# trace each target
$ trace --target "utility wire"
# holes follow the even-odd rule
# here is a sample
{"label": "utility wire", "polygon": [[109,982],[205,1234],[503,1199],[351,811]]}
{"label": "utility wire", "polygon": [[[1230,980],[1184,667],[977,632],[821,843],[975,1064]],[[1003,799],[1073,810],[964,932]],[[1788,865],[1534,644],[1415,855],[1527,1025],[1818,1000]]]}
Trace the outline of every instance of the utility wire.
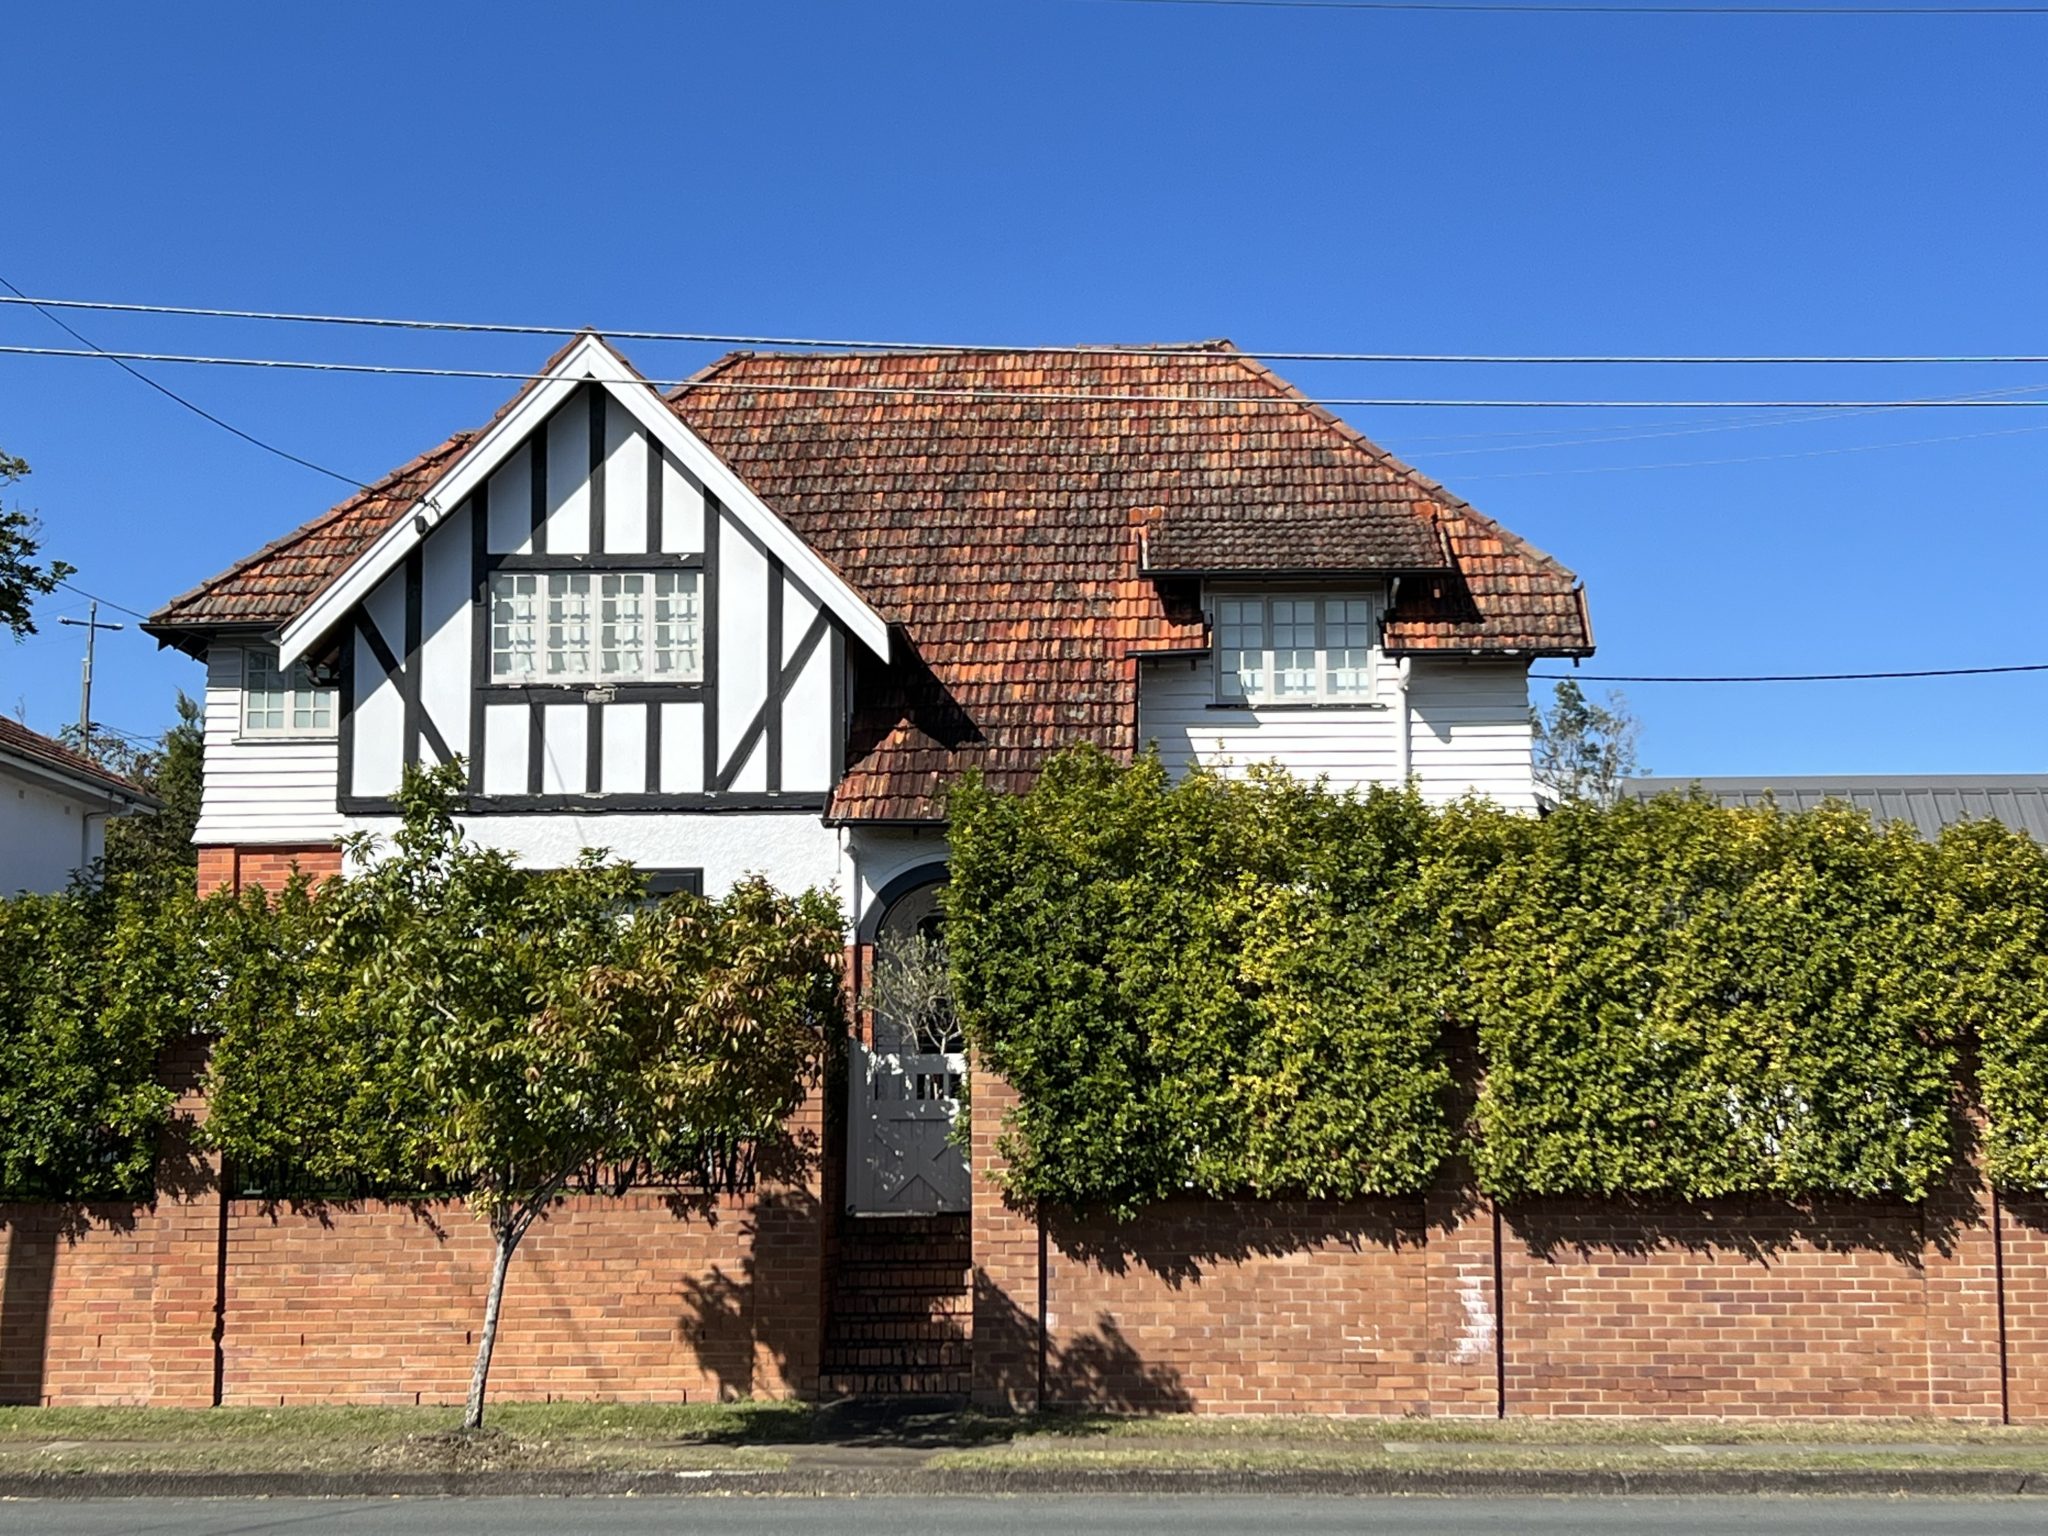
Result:
{"label": "utility wire", "polygon": [[[1125,347],[981,344],[601,328],[459,321],[29,297],[14,290],[16,297],[0,296],[0,305],[27,304],[35,308],[457,333],[568,337],[588,328],[615,340],[855,351],[899,351],[953,355],[1042,354],[1081,350],[1100,357],[1217,356],[1213,345],[1167,344]],[[1396,364],[1622,365],[1639,366],[1696,365],[1984,365],[2048,363],[2048,354],[1534,354],[1383,352],[1304,350],[1239,350],[1235,354],[1256,360]]]}
{"label": "utility wire", "polygon": [[113,362],[142,383],[216,426],[262,450],[359,489],[367,489],[364,483],[276,446],[222,419],[132,366],[132,361],[149,360],[101,348],[53,312],[53,308],[27,296],[3,275],[0,282],[15,298],[1,302],[23,302],[34,309],[90,351],[64,354],[97,356]]}
{"label": "utility wire", "polygon": [[1818,683],[1953,677],[2048,672],[2048,663],[2036,663],[1963,668],[1812,674],[1729,675],[1638,675],[1582,673],[1530,673],[1531,678],[1546,680],[1568,680],[1647,684],[1721,684]]}
{"label": "utility wire", "polygon": [[140,620],[149,620],[150,615],[96,594],[91,593],[67,580],[59,580],[56,584],[64,589]]}
{"label": "utility wire", "polygon": [[[977,403],[1067,403],[1233,405],[1292,408],[1298,406],[1454,409],[1659,410],[1818,410],[1855,412],[1930,409],[2048,409],[2048,400],[1974,396],[1880,399],[1568,399],[1261,395],[964,387],[681,378],[644,380],[652,387],[761,394],[844,395],[878,398],[948,399]],[[0,345],[0,355],[97,358],[174,364],[404,377],[470,379],[533,383],[547,376],[524,371],[371,364],[310,360]],[[228,426],[255,444],[312,468],[320,468]],[[362,489],[363,483],[329,470],[320,471]]]}
{"label": "utility wire", "polygon": [[1099,0],[1104,3],[1220,8],[1513,15],[1581,15],[1759,17],[1993,17],[2048,16],[2048,6],[2011,4],[1906,5],[1902,6],[1802,4],[1701,4],[1588,3],[1584,0],[1535,0],[1526,4],[1505,3],[1501,0]]}

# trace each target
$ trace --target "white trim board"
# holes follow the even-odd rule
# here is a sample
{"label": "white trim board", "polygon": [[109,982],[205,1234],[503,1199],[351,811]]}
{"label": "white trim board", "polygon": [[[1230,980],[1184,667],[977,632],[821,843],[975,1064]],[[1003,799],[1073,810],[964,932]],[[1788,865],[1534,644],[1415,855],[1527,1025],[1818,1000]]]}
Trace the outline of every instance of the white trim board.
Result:
{"label": "white trim board", "polygon": [[587,332],[538,380],[307,609],[283,628],[277,645],[281,666],[289,666],[371,593],[394,569],[584,382],[602,383],[640,425],[715,495],[723,506],[812,590],[851,633],[885,661],[890,657],[888,624],[721,459],[663,403],[657,394],[601,337]]}

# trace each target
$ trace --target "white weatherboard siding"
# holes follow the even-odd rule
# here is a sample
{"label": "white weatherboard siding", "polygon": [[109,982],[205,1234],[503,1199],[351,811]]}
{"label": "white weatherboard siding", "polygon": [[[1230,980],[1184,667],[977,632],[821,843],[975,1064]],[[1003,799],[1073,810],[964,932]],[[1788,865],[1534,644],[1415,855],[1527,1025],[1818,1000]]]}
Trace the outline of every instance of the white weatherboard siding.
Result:
{"label": "white weatherboard siding", "polygon": [[[1382,702],[1370,707],[1275,709],[1216,707],[1213,659],[1205,656],[1147,661],[1140,671],[1139,740],[1156,744],[1164,765],[1177,776],[1196,764],[1238,774],[1256,763],[1276,762],[1299,780],[1324,780],[1336,790],[1402,782],[1400,668],[1383,662],[1379,670]],[[1414,659],[1407,669],[1408,770],[1427,799],[1445,801],[1473,792],[1513,809],[1535,808],[1525,665]]]}
{"label": "white weatherboard siding", "polygon": [[[839,837],[816,813],[786,812],[703,813],[683,812],[616,815],[562,813],[513,816],[467,816],[459,820],[476,842],[508,852],[521,866],[556,869],[574,864],[585,848],[597,848],[647,869],[701,868],[706,895],[719,896],[746,874],[760,874],[781,890],[796,891],[814,887],[831,892],[839,887]],[[399,827],[395,817],[350,818],[349,829],[370,831],[388,839]]]}
{"label": "white weatherboard siding", "polygon": [[49,785],[12,772],[0,764],[0,899],[22,891],[49,893],[64,890],[78,871],[102,856],[108,806],[103,802],[90,805]]}
{"label": "white weatherboard siding", "polygon": [[204,781],[201,810],[193,840],[200,844],[320,843],[344,830],[337,808],[337,743],[334,737],[293,739],[241,735],[242,651],[225,642],[209,649],[204,715]]}
{"label": "white weatherboard siding", "polygon": [[1415,660],[1411,665],[1409,688],[1411,768],[1427,799],[1443,801],[1468,793],[1486,797],[1509,809],[1534,811],[1537,802],[1532,759],[1533,746],[1526,664]]}

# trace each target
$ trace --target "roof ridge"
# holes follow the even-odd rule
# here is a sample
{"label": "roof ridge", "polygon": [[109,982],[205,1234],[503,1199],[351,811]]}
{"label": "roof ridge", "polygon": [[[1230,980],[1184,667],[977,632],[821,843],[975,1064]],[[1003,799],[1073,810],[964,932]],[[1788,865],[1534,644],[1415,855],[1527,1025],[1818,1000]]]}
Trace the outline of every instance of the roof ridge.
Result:
{"label": "roof ridge", "polygon": [[1229,338],[1207,338],[1190,342],[1081,343],[1005,346],[898,346],[852,347],[823,344],[816,347],[741,348],[729,352],[691,376],[672,393],[678,393],[741,361],[787,361],[858,360],[885,358],[938,358],[993,359],[1009,357],[1105,356],[1213,358],[1244,356]]}

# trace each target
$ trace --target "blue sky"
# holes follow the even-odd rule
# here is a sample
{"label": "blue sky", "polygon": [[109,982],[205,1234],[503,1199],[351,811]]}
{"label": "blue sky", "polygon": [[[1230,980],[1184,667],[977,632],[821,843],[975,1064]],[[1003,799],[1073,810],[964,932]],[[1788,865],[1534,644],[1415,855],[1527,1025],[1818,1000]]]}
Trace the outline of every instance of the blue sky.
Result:
{"label": "blue sky", "polygon": [[[2038,88],[2048,20],[1413,15],[1122,5],[1090,0],[757,0],[744,4],[23,7],[8,20],[8,155],[0,272],[29,292],[172,303],[714,331],[1002,342],[1234,339],[1250,348],[1457,352],[2048,352],[2048,97]],[[1356,424],[1580,571],[1589,587],[1603,672],[1827,671],[2048,661],[2040,596],[2048,411],[1936,411],[1841,418],[1357,409]],[[236,441],[100,362],[0,357],[0,445],[35,466],[20,495],[89,590],[146,610],[331,504],[342,488]],[[1646,766],[1663,773],[2025,771],[2048,768],[2048,675],[1940,682],[1733,688],[1633,687]],[[366,480],[493,410],[501,385],[161,368],[163,380],[247,431]],[[1672,370],[1289,366],[1282,371],[1319,394],[1686,398],[1900,397],[2048,386],[2048,366]],[[103,346],[522,369],[540,362],[548,341],[368,333],[142,317],[72,316]],[[75,715],[79,634],[53,622],[83,603],[64,593],[26,644],[0,644],[0,707],[48,730]],[[101,641],[98,715],[121,729],[156,731],[199,668],[130,630]],[[686,374],[711,348],[628,346],[650,375]],[[3,310],[0,343],[70,344],[38,315]]]}

